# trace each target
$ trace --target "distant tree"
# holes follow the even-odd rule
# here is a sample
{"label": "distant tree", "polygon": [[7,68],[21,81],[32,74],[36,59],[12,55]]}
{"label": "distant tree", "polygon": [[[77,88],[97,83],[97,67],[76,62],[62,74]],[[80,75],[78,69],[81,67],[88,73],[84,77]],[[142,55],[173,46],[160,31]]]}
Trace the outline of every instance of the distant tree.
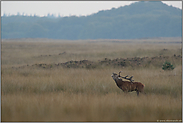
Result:
{"label": "distant tree", "polygon": [[23,11],[22,16],[25,16],[25,13]]}
{"label": "distant tree", "polygon": [[20,12],[17,12],[17,16],[20,16],[21,15]]}
{"label": "distant tree", "polygon": [[48,18],[50,15],[50,13],[48,13],[47,16]]}
{"label": "distant tree", "polygon": [[59,19],[61,16],[59,12],[58,17]]}
{"label": "distant tree", "polygon": [[7,17],[7,14],[5,13],[4,12],[3,17]]}

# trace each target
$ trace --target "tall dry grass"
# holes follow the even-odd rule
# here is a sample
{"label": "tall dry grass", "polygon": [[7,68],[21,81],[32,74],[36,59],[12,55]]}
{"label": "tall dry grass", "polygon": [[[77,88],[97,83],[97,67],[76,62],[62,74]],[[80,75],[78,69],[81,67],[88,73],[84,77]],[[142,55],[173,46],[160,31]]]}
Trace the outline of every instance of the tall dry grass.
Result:
{"label": "tall dry grass", "polygon": [[151,95],[138,97],[131,95],[117,94],[119,93],[114,92],[103,95],[98,95],[79,93],[59,92],[61,93],[51,92],[53,93],[35,94],[17,94],[7,95],[3,98],[2,103],[2,121],[152,121],[156,122],[158,120],[165,120],[169,119],[174,120],[181,120],[181,100],[176,98],[171,97],[164,95]]}
{"label": "tall dry grass", "polygon": [[[146,69],[142,70],[122,70],[125,71],[123,75],[129,74],[134,75],[134,79],[145,84],[145,89],[146,95],[142,95],[138,98],[135,92],[130,93],[126,95],[115,85],[115,83],[110,76],[113,71],[118,73],[119,69],[97,69],[93,70],[79,69],[54,69],[49,71],[45,70],[27,70],[27,72],[20,71],[11,73],[8,75],[2,75],[2,121],[153,121],[167,119],[177,119],[181,120],[181,104],[182,99],[181,92],[182,91],[181,84],[181,69],[179,68],[172,72],[162,72],[155,70]],[[174,76],[175,71],[179,73]]]}
{"label": "tall dry grass", "polygon": [[[170,51],[172,53],[168,55],[181,54],[180,49],[180,45],[176,44],[172,46],[167,44],[165,45],[153,44],[152,46],[148,44],[135,44],[137,45],[131,44],[104,42],[97,43],[85,42],[33,42],[24,43],[22,42],[2,42],[2,67],[1,108],[2,110],[1,115],[2,121],[143,121],[172,120],[182,120],[182,77],[182,68],[181,64],[175,64],[176,68],[172,71],[164,71],[160,68],[155,68],[151,67],[147,68],[140,68],[136,69],[124,68],[80,69],[68,69],[59,67],[51,69],[45,69],[29,67],[22,68],[18,68],[19,66],[27,64],[44,63],[56,63],[63,62],[74,59],[79,60],[83,59],[98,60],[106,57],[111,58],[135,56],[138,54],[143,57],[147,55],[156,56],[163,52],[165,54]],[[122,69],[122,75],[133,75],[135,80],[144,83],[146,95],[141,94],[138,98],[135,92],[124,94],[115,84],[111,76],[112,72],[118,73]],[[58,54],[65,51],[67,53],[59,57]],[[40,57],[40,55],[50,55],[52,56],[48,57],[44,56]],[[133,45],[133,49],[128,48]],[[169,49],[164,52],[163,49]],[[17,69],[11,68],[13,67],[17,67]]]}

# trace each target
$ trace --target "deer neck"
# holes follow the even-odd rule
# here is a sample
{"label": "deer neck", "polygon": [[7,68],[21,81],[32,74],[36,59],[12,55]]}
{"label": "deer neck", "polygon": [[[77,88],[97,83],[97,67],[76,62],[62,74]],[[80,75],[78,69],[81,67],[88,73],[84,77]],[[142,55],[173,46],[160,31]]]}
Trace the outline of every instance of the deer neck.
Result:
{"label": "deer neck", "polygon": [[118,77],[117,77],[113,80],[116,82],[117,86],[122,82],[124,81],[120,78]]}

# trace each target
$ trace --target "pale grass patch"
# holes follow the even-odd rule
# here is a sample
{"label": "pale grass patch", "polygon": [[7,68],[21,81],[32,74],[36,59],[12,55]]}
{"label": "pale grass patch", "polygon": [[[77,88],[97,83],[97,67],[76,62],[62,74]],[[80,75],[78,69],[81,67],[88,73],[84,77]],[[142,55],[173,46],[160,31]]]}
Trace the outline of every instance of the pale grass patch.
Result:
{"label": "pale grass patch", "polygon": [[77,94],[65,92],[56,93],[52,92],[53,93],[37,94],[18,94],[6,95],[2,100],[2,121],[62,121],[155,121],[159,119],[181,119],[181,103],[180,99],[162,95],[155,95],[141,96],[138,98],[137,96],[129,95],[119,94],[115,92],[100,96],[96,94],[83,94],[79,93]]}
{"label": "pale grass patch", "polygon": [[[47,63],[60,63],[72,60],[81,60],[85,59],[95,61],[105,58],[124,58],[135,57],[156,56],[161,54],[171,56],[174,54],[179,55],[181,54],[180,50],[181,46],[180,44],[169,44],[127,43],[97,42],[87,41],[89,42],[79,41],[61,42],[2,42],[2,81],[1,88],[2,92],[1,105],[2,110],[1,115],[2,121],[52,121],[56,122],[57,121],[106,121],[153,121],[171,119],[182,120],[182,82],[182,65],[175,62],[175,69],[172,71],[164,71],[160,68],[148,67],[150,68],[140,68],[136,69],[132,68],[113,68],[91,69],[68,69],[59,67],[51,69],[47,69],[31,67],[32,64]],[[124,94],[116,85],[111,76],[113,72],[117,73],[122,70],[121,75],[126,76],[124,75],[134,76],[134,80],[146,84],[144,89],[146,95],[141,94],[138,98],[135,92]],[[29,67],[19,68],[20,66],[29,64]],[[67,54],[59,55],[57,54],[65,52]],[[50,56],[40,56],[42,55],[52,55]]]}
{"label": "pale grass patch", "polygon": [[[181,54],[181,44],[170,44],[162,43],[164,44],[143,43],[136,43],[132,39],[133,43],[126,43],[120,42],[116,43],[112,42],[103,42],[81,41],[73,41],[65,42],[67,41],[49,42],[38,42],[40,41],[34,42],[2,42],[2,62],[3,66],[10,65],[8,66],[12,67],[30,64],[28,65],[31,65],[37,63],[47,63],[45,64],[54,63],[59,63],[66,62],[72,60],[81,60],[85,59],[95,61],[102,60],[100,59],[107,58],[114,59],[118,58],[122,58],[145,57],[152,57],[162,55],[169,56],[173,56],[174,54],[179,55]],[[65,52],[65,54],[59,55],[59,53],[62,53]],[[165,51],[162,49],[166,49]]]}
{"label": "pale grass patch", "polygon": [[[167,72],[163,73],[158,70],[143,69],[141,70],[133,70],[123,69],[123,75],[129,74],[130,75],[134,75],[134,79],[145,84],[145,89],[146,95],[140,94],[140,97],[137,97],[135,92],[125,94],[118,88],[110,75],[114,72],[120,71],[120,69],[109,69],[95,69],[91,70],[83,69],[54,69],[50,70],[38,69],[34,71],[30,70],[28,75],[24,75],[20,70],[9,75],[3,75],[2,88],[2,121],[155,121],[159,119],[181,119],[181,78],[180,73],[173,78],[168,75],[173,75],[172,72]],[[177,82],[172,83],[171,80],[176,79],[177,77]]]}

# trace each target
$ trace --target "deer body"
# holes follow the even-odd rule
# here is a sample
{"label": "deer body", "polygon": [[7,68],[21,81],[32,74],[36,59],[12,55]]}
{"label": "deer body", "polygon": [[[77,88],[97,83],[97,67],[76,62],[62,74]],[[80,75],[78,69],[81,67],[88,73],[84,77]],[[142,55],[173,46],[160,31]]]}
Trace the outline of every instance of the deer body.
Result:
{"label": "deer body", "polygon": [[111,75],[114,80],[115,81],[117,86],[121,89],[124,91],[122,92],[129,92],[136,91],[137,93],[137,97],[139,94],[139,92],[143,93],[144,87],[145,85],[139,82],[135,82],[123,81],[120,77],[120,75],[118,75],[115,73],[114,73]]}

